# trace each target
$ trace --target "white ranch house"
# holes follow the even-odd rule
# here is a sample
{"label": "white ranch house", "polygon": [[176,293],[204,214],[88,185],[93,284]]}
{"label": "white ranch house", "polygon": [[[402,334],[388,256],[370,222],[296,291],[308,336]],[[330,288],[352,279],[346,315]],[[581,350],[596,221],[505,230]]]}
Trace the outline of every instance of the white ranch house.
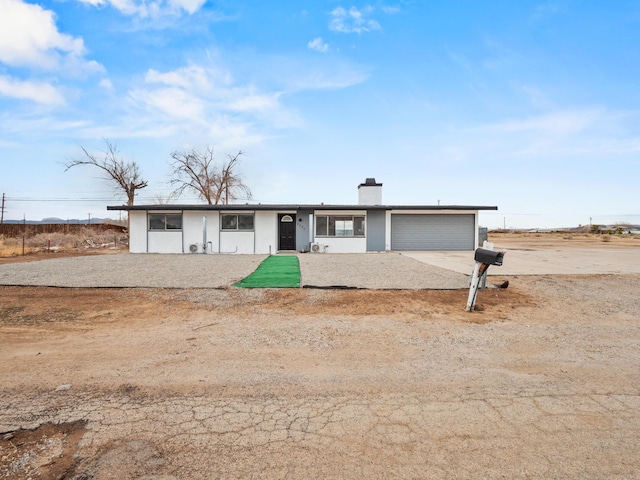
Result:
{"label": "white ranch house", "polygon": [[497,210],[496,206],[471,206],[449,205],[428,206],[408,205],[382,205],[382,184],[369,177],[358,189],[358,205],[241,204],[221,205],[160,205],[108,206],[107,210],[123,210],[128,212],[130,221],[129,247],[130,253],[178,253],[271,254],[284,251],[343,253],[356,253],[413,250],[474,250],[478,244],[478,211],[483,210]]}

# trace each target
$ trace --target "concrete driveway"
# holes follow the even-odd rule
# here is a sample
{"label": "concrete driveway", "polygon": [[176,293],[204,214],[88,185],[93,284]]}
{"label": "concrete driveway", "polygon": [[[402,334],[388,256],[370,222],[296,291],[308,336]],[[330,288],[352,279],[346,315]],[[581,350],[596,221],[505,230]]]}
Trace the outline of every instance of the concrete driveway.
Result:
{"label": "concrete driveway", "polygon": [[[573,245],[569,242],[546,243],[542,242],[537,243],[512,241],[502,241],[494,243],[494,250],[505,251],[503,266],[492,266],[488,271],[488,275],[513,275],[578,274],[640,274],[640,241],[638,246],[623,246],[604,243],[588,245]],[[428,264],[471,275],[474,265],[474,252],[463,252],[422,251],[418,252],[403,252],[401,254]]]}

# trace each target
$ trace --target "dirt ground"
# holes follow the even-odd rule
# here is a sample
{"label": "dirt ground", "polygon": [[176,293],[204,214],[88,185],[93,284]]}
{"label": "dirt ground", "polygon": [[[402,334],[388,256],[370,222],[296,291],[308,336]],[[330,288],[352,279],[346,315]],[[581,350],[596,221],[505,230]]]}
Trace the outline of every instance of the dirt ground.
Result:
{"label": "dirt ground", "polygon": [[468,291],[256,290],[73,289],[38,287],[0,287],[0,479],[84,479],[323,478],[640,478],[640,308],[638,275],[558,276],[495,277],[493,283],[509,280],[509,288],[479,291],[479,312],[464,312]]}
{"label": "dirt ground", "polygon": [[42,251],[36,252],[30,252],[24,255],[0,256],[0,264],[19,263],[37,261],[57,258],[76,257],[83,256],[104,255],[121,253],[127,251],[127,247],[117,247],[119,248],[101,249],[76,249],[64,250],[53,252]]}

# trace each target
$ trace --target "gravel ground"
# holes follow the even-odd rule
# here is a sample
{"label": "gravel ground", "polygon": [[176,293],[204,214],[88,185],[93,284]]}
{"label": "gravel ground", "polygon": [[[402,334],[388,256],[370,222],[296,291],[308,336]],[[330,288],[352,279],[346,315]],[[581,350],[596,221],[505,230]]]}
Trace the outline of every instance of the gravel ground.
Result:
{"label": "gravel ground", "polygon": [[334,286],[341,286],[372,289],[462,289],[469,288],[470,280],[469,276],[443,268],[427,264],[399,254],[387,253],[385,254],[344,254],[300,255],[300,262],[302,277],[302,284],[321,287]]}
{"label": "gravel ground", "polygon": [[[23,286],[89,287],[198,288],[225,288],[250,274],[265,259],[266,255],[199,255],[113,254],[108,255],[62,258],[34,262],[0,265],[0,285]],[[376,289],[463,289],[469,287],[469,276],[434,266],[397,254],[333,254],[314,255],[308,254],[300,256],[302,285],[320,287],[342,287]]]}
{"label": "gravel ground", "polygon": [[0,265],[0,285],[72,287],[137,287],[160,288],[217,288],[229,286],[253,272],[266,256],[262,255],[203,255],[112,254],[102,255],[64,258],[14,264]]}

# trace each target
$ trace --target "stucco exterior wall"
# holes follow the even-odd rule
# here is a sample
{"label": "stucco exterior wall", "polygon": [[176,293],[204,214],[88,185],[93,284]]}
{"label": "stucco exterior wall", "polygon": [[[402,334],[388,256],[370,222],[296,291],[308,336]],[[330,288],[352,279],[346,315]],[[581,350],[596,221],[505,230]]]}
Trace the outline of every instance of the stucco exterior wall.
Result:
{"label": "stucco exterior wall", "polygon": [[[173,231],[148,231],[148,217],[146,211],[129,211],[130,222],[129,249],[130,253],[183,253],[183,230]],[[160,211],[153,213],[180,213],[180,211],[172,210]]]}
{"label": "stucco exterior wall", "polygon": [[183,253],[182,244],[182,231],[170,232],[156,232],[148,231],[148,252],[153,253]]}
{"label": "stucco exterior wall", "polygon": [[220,249],[219,253],[226,254],[250,254],[254,253],[254,231],[249,232],[235,231],[233,232],[220,232]]}
{"label": "stucco exterior wall", "polygon": [[327,237],[325,238],[318,238],[317,243],[326,245],[327,247],[325,250],[326,253],[366,253],[366,238],[360,237]]}
{"label": "stucco exterior wall", "polygon": [[255,252],[251,253],[264,254],[276,253],[278,242],[278,225],[277,212],[258,211],[260,212],[255,212],[254,220],[255,240]]}
{"label": "stucco exterior wall", "polygon": [[358,191],[358,205],[382,205],[382,185],[370,185],[364,186],[360,185]]}
{"label": "stucco exterior wall", "polygon": [[147,211],[130,211],[129,213],[129,251],[132,253],[143,253],[147,252]]}
{"label": "stucco exterior wall", "polygon": [[183,214],[183,224],[184,252],[189,253],[191,244],[197,244],[199,254],[206,248],[207,253],[217,252],[219,245],[219,212],[215,211],[185,211]]}
{"label": "stucco exterior wall", "polygon": [[[212,210],[184,211],[167,209],[155,211],[152,213],[182,213],[182,231],[148,231],[148,211],[130,211],[130,253],[190,253],[190,245],[197,245],[197,251],[201,254],[206,247],[206,253],[274,254],[278,251],[279,235],[278,213],[294,213],[296,212],[275,211],[256,211],[250,210],[236,211],[232,213],[254,215],[254,229],[250,231],[222,231],[220,227],[221,215],[219,211]],[[338,253],[363,253],[367,251],[367,237],[343,237],[315,236],[316,215],[367,216],[366,210],[353,210],[316,210],[310,220],[311,210],[300,211],[296,220],[296,245],[300,251],[307,249],[309,240],[327,246],[325,252]],[[389,210],[385,212],[384,242],[386,251],[391,250],[391,216],[395,214],[438,215],[448,215],[455,214],[474,215],[474,232],[476,246],[478,241],[478,212],[474,210]],[[371,234],[367,226],[365,235]]]}

